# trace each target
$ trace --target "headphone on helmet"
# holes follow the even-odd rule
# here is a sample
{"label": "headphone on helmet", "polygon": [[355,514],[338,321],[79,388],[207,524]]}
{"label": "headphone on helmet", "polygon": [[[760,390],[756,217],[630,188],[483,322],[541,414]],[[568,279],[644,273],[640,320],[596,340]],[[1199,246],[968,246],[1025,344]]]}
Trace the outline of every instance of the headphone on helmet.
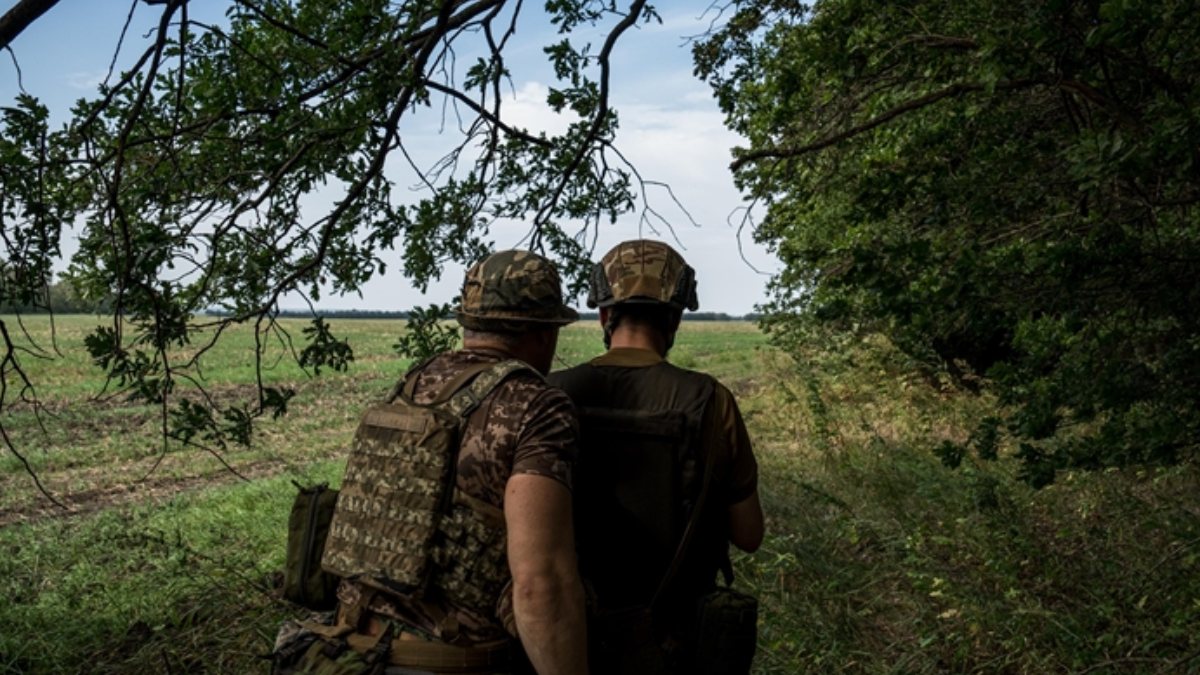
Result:
{"label": "headphone on helmet", "polygon": [[592,268],[589,281],[589,290],[586,303],[589,308],[606,307],[621,303],[666,304],[681,310],[697,311],[698,305],[697,286],[694,269],[689,265],[683,263],[681,272],[676,281],[670,297],[666,301],[639,296],[617,300],[614,296],[611,285],[602,263],[595,263]]}

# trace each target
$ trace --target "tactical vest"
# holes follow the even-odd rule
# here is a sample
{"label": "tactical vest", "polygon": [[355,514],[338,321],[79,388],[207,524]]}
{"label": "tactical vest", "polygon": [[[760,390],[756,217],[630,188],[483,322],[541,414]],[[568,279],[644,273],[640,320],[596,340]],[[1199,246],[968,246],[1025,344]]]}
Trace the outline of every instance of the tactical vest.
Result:
{"label": "tactical vest", "polygon": [[537,372],[519,360],[470,366],[449,382],[428,406],[412,401],[419,367],[411,371],[386,401],[366,410],[355,436],[321,564],[324,569],[341,577],[355,579],[411,600],[448,601],[484,616],[491,616],[503,587],[509,578],[504,520],[501,510],[463,493],[455,484],[462,430],[473,409],[509,376],[519,371]]}
{"label": "tactical vest", "polygon": [[[707,447],[700,431],[704,413],[713,396],[715,382],[709,375],[688,371],[664,362],[646,367],[614,367],[586,364],[550,375],[550,382],[562,388],[574,400],[580,416],[581,447],[575,474],[575,520],[581,573],[594,591],[596,604],[603,611],[650,604],[671,567],[700,489]],[[708,500],[687,555],[672,572],[664,607],[679,607],[713,587],[716,574],[726,555],[728,534],[716,500]]]}

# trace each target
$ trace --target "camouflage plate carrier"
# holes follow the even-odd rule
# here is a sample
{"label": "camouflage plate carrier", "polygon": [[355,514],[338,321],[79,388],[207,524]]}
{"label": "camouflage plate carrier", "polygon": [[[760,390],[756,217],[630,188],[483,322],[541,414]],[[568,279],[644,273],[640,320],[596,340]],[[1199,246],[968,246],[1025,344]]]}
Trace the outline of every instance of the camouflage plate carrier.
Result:
{"label": "camouflage plate carrier", "polygon": [[499,509],[474,499],[455,488],[457,458],[462,429],[472,410],[509,376],[520,371],[536,373],[529,365],[514,359],[495,364],[479,364],[465,370],[445,386],[430,405],[418,405],[412,399],[420,365],[409,373],[387,401],[368,408],[356,433],[322,561],[324,570],[415,601],[426,600],[435,588],[438,597],[484,615],[490,614],[508,578],[503,514]]}

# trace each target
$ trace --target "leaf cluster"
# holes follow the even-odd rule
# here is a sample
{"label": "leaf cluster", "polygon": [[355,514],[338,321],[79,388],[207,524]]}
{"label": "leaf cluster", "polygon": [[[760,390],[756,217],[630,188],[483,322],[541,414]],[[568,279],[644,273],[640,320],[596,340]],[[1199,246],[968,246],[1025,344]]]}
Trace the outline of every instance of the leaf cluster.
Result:
{"label": "leaf cluster", "polygon": [[[1194,455],[1200,441],[1200,120],[1200,50],[1195,41],[1200,19],[1191,3],[1120,0],[870,2],[866,0],[825,0],[810,7],[762,0],[735,3],[736,12],[695,47],[697,72],[711,83],[732,128],[748,140],[733,162],[738,183],[766,213],[754,235],[773,249],[786,267],[772,285],[777,334],[801,340],[806,324],[885,334],[906,353],[972,387],[988,382],[1010,408],[1001,429],[1016,440],[1029,483],[1046,484],[1060,468],[1172,462]],[[943,450],[951,464],[968,447]],[[987,438],[994,425],[985,419],[977,436]]]}
{"label": "leaf cluster", "polygon": [[[587,269],[587,244],[595,227],[633,209],[640,180],[613,145],[619,117],[609,106],[609,57],[619,37],[632,26],[658,18],[645,1],[557,0],[546,5],[559,41],[550,46],[559,82],[546,102],[568,122],[564,134],[525,130],[507,121],[504,90],[512,85],[506,56],[523,17],[523,3],[506,0],[420,0],[398,3],[381,0],[233,0],[222,22],[206,23],[191,16],[186,0],[135,3],[135,9],[152,13],[156,26],[138,43],[126,30],[135,57],[128,71],[110,74],[94,96],[78,101],[63,129],[49,131],[47,108],[23,93],[0,117],[0,246],[0,307],[45,306],[63,226],[76,222],[79,245],[64,279],[79,296],[111,308],[111,321],[88,339],[90,355],[109,377],[109,388],[160,406],[165,438],[210,448],[249,441],[254,418],[284,412],[290,393],[272,390],[261,381],[268,350],[286,353],[317,375],[324,368],[341,369],[354,358],[352,348],[317,317],[299,347],[276,321],[282,300],[359,292],[367,281],[387,271],[387,252],[401,249],[401,272],[417,290],[439,277],[446,262],[471,263],[495,247],[490,230],[500,222],[528,222],[527,247],[561,259],[573,289],[581,288]],[[248,402],[221,403],[207,393],[200,358],[235,324],[254,325],[257,396]],[[426,166],[406,144],[405,127],[440,110],[446,143],[441,158]],[[0,368],[30,390],[20,365],[21,348],[4,333],[7,356]],[[419,352],[450,341],[418,312],[418,328],[433,326],[430,340],[410,346]],[[397,176],[406,171],[417,178],[415,193],[396,190]],[[572,35],[584,28],[602,31],[598,49]],[[0,413],[17,390],[0,390]]]}
{"label": "leaf cluster", "polygon": [[459,333],[456,327],[446,321],[453,316],[453,303],[446,304],[431,304],[426,307],[417,307],[412,310],[407,318],[405,331],[393,346],[393,350],[400,356],[415,361],[422,361],[442,352],[454,349],[459,342]]}

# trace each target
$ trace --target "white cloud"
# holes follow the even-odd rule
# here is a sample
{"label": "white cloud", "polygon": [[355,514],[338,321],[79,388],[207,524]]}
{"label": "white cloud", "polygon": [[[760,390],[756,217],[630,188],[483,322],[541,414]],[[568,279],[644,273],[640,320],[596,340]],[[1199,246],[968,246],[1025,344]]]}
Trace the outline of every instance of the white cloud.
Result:
{"label": "white cloud", "polygon": [[75,71],[66,76],[67,85],[72,89],[80,91],[94,92],[104,80],[106,73],[103,71]]}
{"label": "white cloud", "polygon": [[516,91],[514,96],[507,96],[502,104],[506,121],[516,127],[523,128],[535,134],[542,131],[552,135],[564,133],[570,124],[577,119],[571,114],[557,114],[546,102],[550,87],[537,81],[529,81],[522,84]]}

